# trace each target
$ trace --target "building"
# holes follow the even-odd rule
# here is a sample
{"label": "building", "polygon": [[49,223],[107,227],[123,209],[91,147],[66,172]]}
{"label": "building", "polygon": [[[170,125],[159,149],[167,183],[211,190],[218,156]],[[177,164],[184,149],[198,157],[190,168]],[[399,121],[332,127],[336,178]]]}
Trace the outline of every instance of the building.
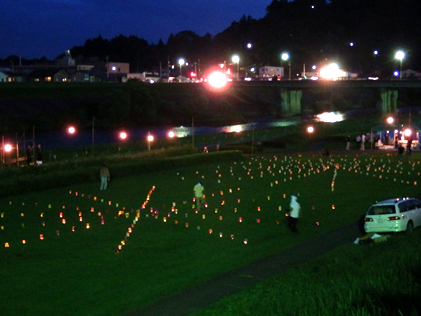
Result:
{"label": "building", "polygon": [[11,82],[12,80],[12,78],[10,72],[6,71],[0,71],[0,83],[3,82]]}
{"label": "building", "polygon": [[278,79],[280,79],[284,77],[284,68],[279,66],[262,66],[264,67],[259,67],[259,79],[262,80],[271,80],[276,77]]}
{"label": "building", "polygon": [[117,81],[121,81],[124,79],[122,78],[127,78],[127,74],[130,73],[130,64],[128,63],[112,62],[107,62],[105,65],[105,69],[106,77],[110,80]]}
{"label": "building", "polygon": [[37,82],[67,82],[69,79],[69,74],[65,71],[62,69],[38,69],[31,72],[28,76],[28,81]]}

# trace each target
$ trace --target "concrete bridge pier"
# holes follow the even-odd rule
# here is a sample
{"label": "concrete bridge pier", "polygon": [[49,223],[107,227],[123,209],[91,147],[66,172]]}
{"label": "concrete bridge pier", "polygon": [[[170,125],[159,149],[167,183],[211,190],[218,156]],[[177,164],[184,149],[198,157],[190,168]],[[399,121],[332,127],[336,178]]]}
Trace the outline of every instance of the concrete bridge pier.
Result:
{"label": "concrete bridge pier", "polygon": [[291,89],[281,88],[280,97],[281,95],[280,107],[281,105],[281,112],[283,116],[292,116],[297,114],[301,114],[301,101],[303,93],[302,89]]}
{"label": "concrete bridge pier", "polygon": [[387,115],[396,113],[397,108],[398,90],[394,89],[383,88],[380,90],[380,94],[381,100],[379,105],[379,109],[382,115],[386,116]]}

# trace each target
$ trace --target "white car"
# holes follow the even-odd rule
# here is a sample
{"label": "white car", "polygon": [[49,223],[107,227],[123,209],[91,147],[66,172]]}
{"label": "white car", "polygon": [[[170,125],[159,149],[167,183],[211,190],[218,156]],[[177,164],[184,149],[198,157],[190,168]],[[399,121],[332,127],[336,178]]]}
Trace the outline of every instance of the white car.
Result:
{"label": "white car", "polygon": [[381,201],[371,206],[366,215],[364,221],[364,226],[366,233],[375,233],[398,232],[404,231],[411,232],[416,227],[421,225],[421,201],[414,198],[395,198],[397,199],[392,199]]}

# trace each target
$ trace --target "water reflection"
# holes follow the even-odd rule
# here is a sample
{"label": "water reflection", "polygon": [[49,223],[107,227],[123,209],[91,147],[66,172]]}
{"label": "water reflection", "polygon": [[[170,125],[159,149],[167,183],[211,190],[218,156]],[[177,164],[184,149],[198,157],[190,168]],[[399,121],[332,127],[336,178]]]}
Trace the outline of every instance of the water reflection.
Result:
{"label": "water reflection", "polygon": [[192,135],[192,130],[194,134],[223,133],[228,133],[249,131],[261,129],[273,128],[278,127],[286,127],[298,124],[300,120],[297,118],[288,118],[290,119],[264,121],[247,123],[246,124],[230,125],[219,127],[188,127],[182,126],[173,128],[174,132],[176,133],[177,137],[187,137]]}
{"label": "water reflection", "polygon": [[[197,126],[159,127],[135,129],[126,131],[128,141],[133,141],[137,140],[144,141],[150,132],[157,139],[161,139],[171,137],[183,138],[201,134],[209,134],[241,132],[278,127],[286,127],[298,124],[301,121],[298,117],[278,120],[263,119],[259,121],[243,124],[231,125],[215,127],[203,126]],[[61,131],[44,133],[36,133],[35,138],[35,143],[41,143],[43,147],[51,149],[89,146],[104,144],[116,144],[121,142],[120,135],[121,130],[115,131],[106,131],[96,130],[94,131],[81,131],[72,135]],[[173,136],[168,136],[173,132]]]}

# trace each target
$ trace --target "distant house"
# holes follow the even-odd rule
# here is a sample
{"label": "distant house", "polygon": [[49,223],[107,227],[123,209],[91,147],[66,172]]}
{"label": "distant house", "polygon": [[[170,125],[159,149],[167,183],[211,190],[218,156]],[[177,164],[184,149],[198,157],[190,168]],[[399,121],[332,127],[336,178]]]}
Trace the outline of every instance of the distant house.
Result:
{"label": "distant house", "polygon": [[108,80],[122,81],[123,79],[127,77],[127,75],[130,71],[130,65],[129,63],[111,62],[107,62],[105,66],[105,70]]}
{"label": "distant house", "polygon": [[264,67],[259,67],[259,78],[263,80],[268,80],[269,78],[271,79],[275,77],[282,78],[284,75],[284,68],[279,66],[262,66]]}
{"label": "distant house", "polygon": [[97,72],[90,70],[78,70],[69,75],[69,80],[72,82],[99,82],[106,81],[106,77],[103,73]]}
{"label": "distant house", "polygon": [[12,80],[10,72],[2,71],[0,71],[0,83],[3,82],[11,82]]}
{"label": "distant house", "polygon": [[62,69],[58,70],[59,69],[37,69],[30,73],[28,77],[29,81],[36,82],[64,82],[68,81],[69,77],[68,73]]}
{"label": "distant house", "polygon": [[411,69],[407,69],[407,70],[402,71],[402,77],[406,79],[421,79],[421,72],[416,71]]}

